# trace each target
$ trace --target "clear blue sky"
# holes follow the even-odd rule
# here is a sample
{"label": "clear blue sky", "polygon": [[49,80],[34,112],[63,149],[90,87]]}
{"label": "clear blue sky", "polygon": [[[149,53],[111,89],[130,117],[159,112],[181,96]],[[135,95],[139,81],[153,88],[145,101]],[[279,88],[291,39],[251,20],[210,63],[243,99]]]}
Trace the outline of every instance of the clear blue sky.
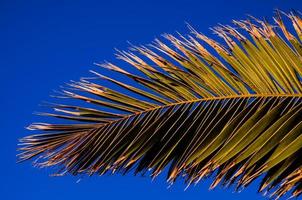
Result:
{"label": "clear blue sky", "polygon": [[19,199],[37,200],[86,199],[219,199],[258,199],[262,196],[256,193],[257,182],[239,194],[229,190],[217,188],[213,191],[208,191],[209,181],[202,182],[184,192],[185,185],[179,182],[168,189],[162,176],[152,182],[148,177],[144,177],[128,175],[123,177],[119,175],[111,176],[84,178],[81,182],[77,183],[78,178],[69,176],[54,178],[48,177],[52,170],[33,168],[29,162],[16,164],[16,156],[17,139],[30,133],[23,128],[39,118],[31,113],[41,110],[37,105],[45,100],[50,101],[49,93],[70,80],[76,80],[81,76],[87,76],[89,69],[98,69],[91,63],[105,60],[114,61],[114,48],[126,49],[129,41],[135,44],[144,44],[149,43],[156,37],[163,33],[187,32],[185,20],[202,32],[210,34],[208,28],[219,23],[227,24],[233,19],[240,19],[245,18],[245,14],[252,14],[258,17],[271,16],[275,7],[288,12],[291,8],[302,11],[302,0],[280,1],[259,0],[249,1],[241,1],[225,0],[197,1],[187,0],[183,1],[173,0],[169,1],[157,0],[116,1],[112,0],[90,1],[41,0],[31,1],[0,0],[0,54],[1,130],[1,139],[0,143],[1,157],[0,169],[1,173],[0,188],[0,199],[14,200]]}

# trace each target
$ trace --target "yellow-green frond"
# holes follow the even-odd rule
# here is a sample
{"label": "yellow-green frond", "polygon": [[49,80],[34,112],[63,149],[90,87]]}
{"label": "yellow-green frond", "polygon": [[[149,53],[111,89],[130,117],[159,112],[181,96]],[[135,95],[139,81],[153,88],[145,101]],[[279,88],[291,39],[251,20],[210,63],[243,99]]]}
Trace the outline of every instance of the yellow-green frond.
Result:
{"label": "yellow-green frond", "polygon": [[98,65],[112,72],[109,77],[92,70],[93,78],[83,78],[79,81],[68,84],[69,89],[64,89],[59,98],[68,98],[85,102],[87,106],[66,104],[49,104],[55,111],[51,113],[39,113],[43,115],[72,121],[61,124],[34,123],[28,128],[39,133],[21,139],[20,160],[27,160],[35,157],[39,158],[36,165],[43,167],[50,166],[59,166],[58,174],[103,174],[116,171],[125,173],[132,170],[136,173],[148,173],[154,178],[168,166],[167,180],[172,183],[181,176],[189,186],[213,174],[214,180],[211,187],[215,187],[220,183],[225,186],[236,185],[237,189],[248,186],[255,179],[263,175],[259,190],[277,198],[290,191],[294,197],[302,193],[302,76],[302,19],[294,13],[284,14],[277,11],[272,23],[251,17],[247,20],[233,21],[234,26],[220,25],[212,29],[216,35],[224,39],[222,43],[203,34],[189,26],[190,36],[165,34],[163,41],[156,39],[152,45],[131,47],[129,51],[118,51],[117,58],[124,61],[126,66],[121,67],[109,62]]}

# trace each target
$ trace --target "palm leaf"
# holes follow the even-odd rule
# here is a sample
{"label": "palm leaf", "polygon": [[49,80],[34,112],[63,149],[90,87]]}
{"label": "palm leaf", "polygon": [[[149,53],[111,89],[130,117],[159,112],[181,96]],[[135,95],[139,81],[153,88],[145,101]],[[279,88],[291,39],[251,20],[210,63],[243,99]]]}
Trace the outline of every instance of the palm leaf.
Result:
{"label": "palm leaf", "polygon": [[[111,63],[100,64],[100,66],[124,77],[121,81],[93,71],[94,78],[85,78],[69,84],[70,89],[63,90],[61,97],[79,100],[89,103],[82,106],[57,104],[50,104],[55,113],[40,113],[44,115],[74,121],[74,123],[59,124],[37,123],[30,125],[29,129],[40,133],[22,138],[19,159],[26,160],[37,157],[37,165],[42,167],[51,166],[59,167],[58,174],[103,174],[116,171],[124,173],[134,170],[136,174],[151,171],[151,177],[155,177],[168,167],[167,179],[171,184],[179,177],[183,177],[187,184],[196,183],[214,173],[213,187],[220,183],[226,186],[235,184],[237,189],[247,186],[255,179],[264,174],[259,191],[269,192],[275,199],[290,191],[294,197],[302,193],[302,112],[302,87],[301,83],[302,67],[302,20],[295,12],[286,15],[290,20],[283,22],[279,11],[276,12],[275,25],[253,18],[241,21],[234,21],[235,27],[220,25],[212,30],[225,41],[224,45],[198,32],[189,26],[192,34],[187,36],[163,35],[170,45],[157,40],[150,46],[131,47],[130,52],[118,51],[118,58],[133,66],[139,73],[130,72]],[[289,29],[288,21],[292,23],[294,31]],[[104,87],[107,83],[112,87]]]}

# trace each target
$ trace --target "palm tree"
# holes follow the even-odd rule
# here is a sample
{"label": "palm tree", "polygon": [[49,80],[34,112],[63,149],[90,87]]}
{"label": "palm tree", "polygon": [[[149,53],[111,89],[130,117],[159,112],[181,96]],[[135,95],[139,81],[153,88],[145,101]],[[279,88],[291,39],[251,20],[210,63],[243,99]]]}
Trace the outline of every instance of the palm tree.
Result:
{"label": "palm tree", "polygon": [[21,161],[39,157],[35,163],[39,167],[58,166],[57,175],[100,174],[119,172],[126,173],[133,169],[135,173],[149,173],[154,179],[164,168],[168,168],[167,181],[172,184],[179,177],[183,177],[188,186],[214,174],[214,179],[211,188],[220,184],[227,186],[235,184],[237,189],[244,188],[261,175],[263,178],[259,188],[259,192],[270,192],[272,198],[278,198],[288,192],[295,196],[302,194],[302,83],[302,19],[294,12],[285,14],[293,26],[286,25],[281,18],[281,13],[277,10],[274,25],[252,17],[247,20],[234,21],[235,27],[220,25],[212,30],[225,41],[224,45],[198,32],[190,26],[191,35],[163,35],[170,45],[157,40],[149,46],[132,46],[129,51],[118,51],[117,57],[134,67],[130,71],[108,62],[98,65],[112,71],[112,78],[93,71],[94,78],[83,78],[79,81],[68,84],[71,89],[63,89],[59,98],[68,98],[83,101],[80,106],[68,104],[49,104],[56,112],[40,114],[78,122],[61,124],[35,123],[27,127],[40,133],[22,138],[19,157]]}

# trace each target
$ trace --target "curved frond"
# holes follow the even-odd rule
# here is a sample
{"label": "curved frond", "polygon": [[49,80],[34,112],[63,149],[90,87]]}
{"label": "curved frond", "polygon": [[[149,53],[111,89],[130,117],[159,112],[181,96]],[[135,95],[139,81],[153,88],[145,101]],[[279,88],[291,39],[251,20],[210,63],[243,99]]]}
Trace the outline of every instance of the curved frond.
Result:
{"label": "curved frond", "polygon": [[[137,73],[133,73],[134,69],[128,70],[111,63],[97,64],[111,71],[112,78],[93,71],[94,78],[85,78],[69,84],[70,89],[62,90],[62,98],[69,98],[85,102],[78,105],[50,104],[55,113],[40,113],[42,115],[65,119],[74,122],[63,124],[33,123],[28,129],[40,132],[21,139],[20,160],[26,160],[38,157],[37,166],[60,166],[59,174],[101,174],[118,171],[125,173],[133,170],[137,173],[145,173],[149,170],[152,177],[156,177],[163,169],[168,168],[167,180],[172,183],[179,177],[183,177],[187,184],[196,183],[214,173],[214,181],[211,187],[221,184],[226,186],[235,184],[237,189],[247,186],[259,176],[264,175],[259,190],[270,193],[276,199],[291,190],[293,196],[299,196],[302,191],[302,106],[302,86],[301,82],[302,68],[302,19],[292,12],[285,17],[289,19],[284,23],[278,10],[273,24],[252,17],[248,20],[234,21],[235,27],[221,25],[212,29],[216,34],[224,40],[222,44],[198,32],[190,26],[191,34],[187,36],[165,34],[165,39],[169,44],[157,40],[149,46],[134,46],[128,51],[118,51],[117,57],[136,69]],[[113,78],[117,74],[124,79]]]}

